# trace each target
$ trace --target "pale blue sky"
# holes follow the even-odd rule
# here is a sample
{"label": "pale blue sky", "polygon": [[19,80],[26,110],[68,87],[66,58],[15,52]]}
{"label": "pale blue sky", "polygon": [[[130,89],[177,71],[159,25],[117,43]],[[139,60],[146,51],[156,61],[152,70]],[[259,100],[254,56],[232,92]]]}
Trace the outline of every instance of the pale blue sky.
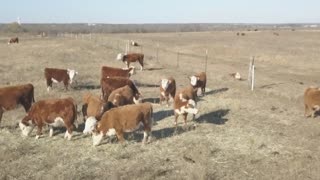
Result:
{"label": "pale blue sky", "polygon": [[320,0],[192,0],[118,0],[2,0],[0,8],[0,23],[6,23],[16,21],[17,17],[20,17],[22,23],[113,23],[117,24],[128,23],[320,23]]}

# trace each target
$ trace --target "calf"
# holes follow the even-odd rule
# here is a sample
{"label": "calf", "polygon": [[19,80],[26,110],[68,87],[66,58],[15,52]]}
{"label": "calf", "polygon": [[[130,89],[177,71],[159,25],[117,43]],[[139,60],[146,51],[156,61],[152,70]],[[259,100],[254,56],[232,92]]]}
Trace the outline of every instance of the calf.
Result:
{"label": "calf", "polygon": [[151,130],[153,122],[153,109],[151,103],[143,103],[139,104],[129,105],[118,107],[119,108],[114,108],[104,113],[100,121],[96,125],[92,135],[93,141],[93,145],[99,145],[105,135],[109,136],[116,135],[119,141],[122,142],[124,141],[124,132],[132,132],[136,130],[140,127],[140,124],[142,124],[144,128],[144,137],[142,141],[144,143],[149,142],[150,138]]}
{"label": "calf", "polygon": [[23,135],[28,136],[36,125],[38,129],[36,137],[37,140],[42,134],[42,127],[47,124],[50,128],[50,132],[49,134],[51,138],[53,134],[53,127],[65,126],[67,130],[66,131],[64,138],[68,138],[69,141],[72,136],[72,132],[74,127],[74,123],[77,118],[77,106],[72,98],[67,98],[63,99],[48,99],[39,101],[33,104],[30,109],[26,116],[22,119],[19,125]]}
{"label": "calf", "polygon": [[134,67],[131,67],[127,69],[115,68],[114,67],[102,66],[101,71],[101,78],[110,77],[123,77],[128,78],[132,75],[134,74]]}
{"label": "calf", "polygon": [[194,75],[190,77],[190,82],[192,86],[193,86],[197,93],[198,88],[202,89],[201,90],[202,97],[203,96],[205,95],[206,81],[206,74],[205,72],[201,72],[201,73]]}
{"label": "calf", "polygon": [[86,121],[87,117],[94,117],[99,120],[104,112],[114,107],[115,107],[111,102],[107,102],[107,103],[102,100],[97,96],[94,95],[90,93],[86,93],[83,97],[82,113],[84,118],[84,121]]}
{"label": "calf", "polygon": [[127,85],[131,88],[135,97],[140,97],[141,94],[139,92],[137,88],[134,83],[130,79],[126,78],[118,77],[111,77],[107,78],[102,78],[100,82],[101,86],[102,96],[102,100],[103,98],[106,102],[108,99],[108,98],[112,91],[118,88],[123,87]]}
{"label": "calf", "polygon": [[21,85],[4,87],[0,88],[0,124],[1,122],[2,116],[5,110],[6,111],[16,109],[19,104],[23,106],[26,112],[30,109],[31,106],[34,101],[34,86],[31,84],[24,84],[26,85]]}
{"label": "calf", "polygon": [[161,80],[160,91],[160,103],[161,105],[163,101],[166,100],[167,104],[168,107],[169,105],[169,100],[171,95],[172,100],[175,96],[176,90],[176,83],[174,78],[172,77],[168,77],[170,78],[164,79]]}
{"label": "calf", "polygon": [[15,38],[10,38],[8,42],[8,44],[15,43],[19,43],[19,38],[17,37],[13,37]]}
{"label": "calf", "polygon": [[189,86],[177,92],[174,99],[174,105],[175,123],[176,127],[177,125],[177,120],[179,116],[180,115],[182,114],[184,118],[184,123],[186,126],[187,114],[189,113],[193,114],[193,121],[195,117],[196,116],[194,115],[198,113],[198,109],[196,107],[196,102],[195,100],[196,96],[192,86]]}
{"label": "calf", "polygon": [[140,65],[141,69],[140,68],[141,72],[143,69],[144,63],[143,65],[144,58],[144,54],[138,53],[133,53],[122,55],[121,53],[117,55],[117,60],[122,60],[127,66],[128,69],[130,64],[131,63],[136,62],[138,61]]}
{"label": "calf", "polygon": [[320,109],[320,88],[316,87],[309,87],[305,90],[304,95],[305,115],[304,113],[305,117],[310,117],[310,115],[313,119],[315,117],[315,113],[319,111]]}
{"label": "calf", "polygon": [[115,106],[121,106],[129,104],[139,104],[140,102],[139,98],[140,98],[139,94],[134,92],[127,84],[126,86],[113,90],[108,98],[108,102],[110,102]]}
{"label": "calf", "polygon": [[74,70],[68,69],[67,69],[45,68],[44,71],[46,81],[47,85],[47,91],[49,91],[51,86],[52,89],[52,84],[53,82],[57,83],[59,82],[63,82],[66,90],[68,89],[68,85],[71,84],[72,84],[74,77],[79,73]]}

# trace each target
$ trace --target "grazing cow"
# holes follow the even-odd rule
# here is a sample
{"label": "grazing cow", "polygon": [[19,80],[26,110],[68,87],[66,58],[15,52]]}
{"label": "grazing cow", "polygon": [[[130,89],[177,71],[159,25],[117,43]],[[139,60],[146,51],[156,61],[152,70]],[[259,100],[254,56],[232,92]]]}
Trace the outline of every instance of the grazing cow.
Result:
{"label": "grazing cow", "polygon": [[77,118],[77,106],[72,98],[66,98],[62,99],[51,99],[41,100],[33,104],[30,109],[26,116],[22,119],[19,125],[23,135],[28,136],[36,125],[38,129],[36,137],[37,140],[42,134],[42,127],[49,124],[50,130],[49,134],[51,138],[53,134],[53,127],[65,126],[67,130],[66,131],[64,138],[68,138],[69,141],[72,137],[72,133],[74,126],[74,124]]}
{"label": "grazing cow", "polygon": [[193,114],[193,121],[195,117],[196,116],[194,115],[198,113],[198,109],[196,107],[196,100],[195,102],[196,95],[194,90],[192,86],[189,86],[177,92],[174,99],[174,105],[175,123],[176,127],[177,125],[177,120],[180,114],[182,114],[184,118],[184,122],[186,126],[187,114],[189,113]]}
{"label": "grazing cow", "polygon": [[139,44],[137,42],[133,41],[131,41],[131,45],[134,46],[139,46]]}
{"label": "grazing cow", "polygon": [[86,121],[87,117],[94,117],[99,120],[104,112],[114,107],[112,103],[111,102],[107,102],[107,103],[102,100],[101,99],[101,98],[90,93],[86,93],[83,97],[82,113],[84,118],[84,121]]}
{"label": "grazing cow", "polygon": [[140,71],[141,70],[142,71],[143,69],[144,54],[138,53],[132,53],[123,55],[120,53],[119,55],[118,53],[117,60],[122,60],[127,66],[128,69],[130,64],[131,63],[136,62],[138,61],[141,67]]}
{"label": "grazing cow", "polygon": [[134,93],[134,92],[127,84],[126,86],[118,88],[112,91],[109,97],[108,98],[108,102],[110,102],[116,107],[125,105],[130,104],[139,104],[140,102],[140,96],[138,93]]}
{"label": "grazing cow", "polygon": [[169,106],[169,100],[171,95],[172,100],[175,96],[176,90],[176,83],[174,78],[172,77],[168,77],[170,78],[163,79],[161,80],[160,91],[160,105],[165,99],[167,103],[167,106]]}
{"label": "grazing cow", "polygon": [[102,96],[102,100],[103,98],[106,102],[112,91],[118,88],[123,87],[127,85],[131,88],[135,97],[139,97],[141,95],[138,90],[134,83],[130,79],[126,78],[118,77],[111,77],[107,78],[102,78],[100,82],[101,86]]}
{"label": "grazing cow", "polygon": [[85,122],[85,127],[83,131],[83,134],[92,134],[93,130],[94,130],[95,126],[96,125],[98,121],[95,117],[91,116],[87,118]]}
{"label": "grazing cow", "polygon": [[53,82],[57,83],[59,82],[63,82],[66,90],[68,89],[68,85],[71,84],[72,84],[73,80],[78,73],[77,71],[69,69],[63,69],[49,68],[45,68],[44,71],[45,76],[47,85],[47,91],[49,91],[51,86],[52,89],[52,84]]}
{"label": "grazing cow", "polygon": [[105,135],[109,136],[116,135],[119,141],[122,142],[124,141],[124,132],[132,132],[139,129],[141,123],[144,128],[144,137],[142,142],[145,143],[150,141],[151,130],[153,122],[153,109],[151,103],[142,103],[140,104],[128,105],[114,108],[104,113],[100,121],[96,125],[92,135],[93,141],[93,145],[99,145]]}
{"label": "grazing cow", "polygon": [[8,44],[15,43],[19,43],[19,38],[17,37],[13,37],[15,38],[10,38],[8,42]]}
{"label": "grazing cow", "polygon": [[305,90],[304,94],[304,98],[305,112],[305,117],[310,117],[310,115],[313,119],[315,117],[315,113],[319,111],[320,109],[320,88],[316,87],[309,87]]}
{"label": "grazing cow", "polygon": [[108,77],[123,77],[128,78],[132,75],[134,74],[134,67],[131,67],[127,69],[115,68],[114,67],[102,66],[101,71],[101,78]]}
{"label": "grazing cow", "polygon": [[26,85],[21,85],[4,87],[0,88],[0,124],[1,122],[2,116],[5,110],[6,111],[16,109],[19,104],[23,106],[26,112],[29,110],[33,102],[35,102],[34,97],[34,86],[31,84],[24,84]]}
{"label": "grazing cow", "polygon": [[197,93],[198,88],[202,89],[201,90],[202,97],[203,96],[205,95],[206,81],[206,74],[205,72],[201,72],[201,73],[194,75],[190,77],[190,82],[191,84],[194,88]]}

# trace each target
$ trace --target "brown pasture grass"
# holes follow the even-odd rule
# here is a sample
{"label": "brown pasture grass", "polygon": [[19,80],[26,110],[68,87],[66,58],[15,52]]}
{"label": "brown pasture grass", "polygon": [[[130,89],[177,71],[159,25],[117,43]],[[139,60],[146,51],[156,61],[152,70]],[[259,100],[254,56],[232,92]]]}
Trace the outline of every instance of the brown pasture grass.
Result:
{"label": "brown pasture grass", "polygon": [[[76,130],[71,141],[63,139],[65,128],[56,129],[53,138],[48,138],[48,128],[40,139],[35,140],[35,129],[29,137],[22,137],[17,124],[25,114],[22,107],[5,113],[0,126],[0,179],[291,179],[319,179],[320,156],[319,151],[320,125],[319,118],[311,119],[304,118],[302,98],[303,92],[306,87],[319,84],[319,45],[320,31],[300,31],[282,31],[279,36],[274,36],[271,31],[246,32],[246,36],[237,36],[235,32],[169,33],[131,34],[101,34],[93,35],[93,39],[49,38],[21,37],[19,44],[7,45],[5,40],[0,45],[0,86],[31,82],[35,87],[35,100],[72,96],[77,102],[80,111],[82,94],[89,91],[100,96],[99,82],[101,65],[107,65],[117,67],[126,67],[123,63],[115,60],[117,53],[124,49],[126,40],[133,39],[143,46],[145,57],[145,70],[137,72],[132,78],[137,84],[145,100],[154,103],[154,116],[153,139],[151,143],[146,145],[141,144],[143,133],[139,131],[126,137],[127,141],[123,144],[105,139],[102,145],[93,148],[91,137],[81,134],[83,126]],[[208,81],[206,97],[199,97],[198,106],[200,110],[194,122],[189,115],[187,126],[183,126],[182,116],[178,118],[179,127],[175,130],[172,108],[156,104],[159,93],[158,85],[162,77],[172,76],[176,78],[178,89],[188,84],[188,76],[204,70],[204,58],[180,56],[177,68],[177,54],[166,50],[199,55],[203,55],[207,48],[209,53],[207,73]],[[44,67],[70,68],[78,71],[77,82],[69,91],[65,91],[62,84],[55,84],[51,92],[47,93],[43,72]],[[256,86],[253,92],[248,90],[246,78],[250,57],[255,55],[256,73]],[[245,80],[239,81],[232,78],[229,73],[239,72]],[[156,60],[156,43],[160,43],[159,61]],[[10,37],[0,36],[1,41]],[[131,50],[139,52],[139,47]],[[82,124],[82,115],[78,119]]]}

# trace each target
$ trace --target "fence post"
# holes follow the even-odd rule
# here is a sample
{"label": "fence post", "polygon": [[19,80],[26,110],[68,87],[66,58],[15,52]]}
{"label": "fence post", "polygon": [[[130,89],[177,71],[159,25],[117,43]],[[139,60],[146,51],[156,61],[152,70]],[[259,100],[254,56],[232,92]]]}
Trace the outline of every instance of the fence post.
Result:
{"label": "fence post", "polygon": [[207,65],[208,53],[208,49],[206,49],[205,63],[205,72],[207,72]]}
{"label": "fence post", "polygon": [[252,68],[252,73],[251,86],[251,90],[252,92],[254,88],[255,78],[255,66],[253,63]]}
{"label": "fence post", "polygon": [[253,91],[254,85],[254,59],[255,57],[253,56],[250,61],[249,67],[248,78],[248,84],[251,90]]}
{"label": "fence post", "polygon": [[157,61],[158,63],[159,61],[159,43],[157,43],[156,57]]}
{"label": "fence post", "polygon": [[177,55],[177,63],[176,67],[179,67],[179,54],[180,54],[178,50]]}

